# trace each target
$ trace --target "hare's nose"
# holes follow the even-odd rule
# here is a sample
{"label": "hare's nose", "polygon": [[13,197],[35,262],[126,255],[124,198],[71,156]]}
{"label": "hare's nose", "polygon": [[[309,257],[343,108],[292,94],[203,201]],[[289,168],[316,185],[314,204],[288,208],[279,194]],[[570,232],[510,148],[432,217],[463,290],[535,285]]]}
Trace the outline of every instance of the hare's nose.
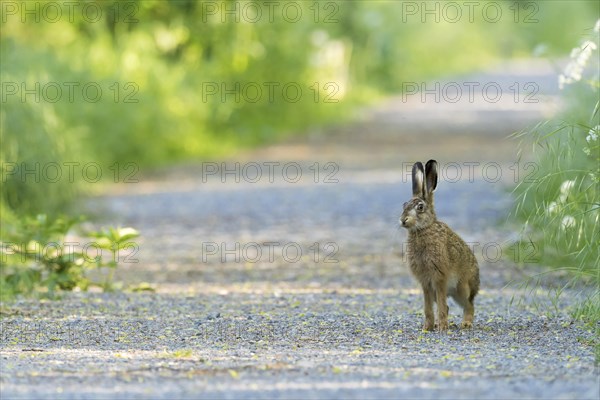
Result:
{"label": "hare's nose", "polygon": [[406,224],[406,222],[407,218],[405,217],[400,219],[402,225],[405,226]]}

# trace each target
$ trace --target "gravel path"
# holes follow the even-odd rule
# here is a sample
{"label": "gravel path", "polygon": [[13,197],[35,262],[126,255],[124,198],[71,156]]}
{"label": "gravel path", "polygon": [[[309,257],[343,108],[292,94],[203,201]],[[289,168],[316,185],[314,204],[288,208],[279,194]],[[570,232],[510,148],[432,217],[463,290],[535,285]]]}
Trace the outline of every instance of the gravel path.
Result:
{"label": "gravel path", "polygon": [[[351,126],[336,128],[325,137],[316,132],[307,139],[242,154],[227,165],[258,163],[267,175],[263,162],[279,162],[272,184],[266,177],[254,183],[229,177],[224,184],[219,173],[201,178],[208,165],[177,167],[135,184],[116,187],[110,195],[91,200],[90,205],[110,216],[109,221],[138,228],[142,233],[136,263],[124,263],[116,278],[126,283],[150,282],[157,293],[71,293],[59,301],[20,301],[2,309],[0,384],[3,398],[304,398],[532,398],[598,399],[600,386],[592,347],[598,342],[591,329],[571,319],[570,312],[581,291],[570,288],[558,301],[546,296],[562,286],[559,278],[548,279],[535,288],[520,285],[537,270],[518,266],[507,252],[518,228],[504,223],[512,201],[508,189],[516,167],[525,173],[524,164],[515,164],[515,144],[502,139],[515,128],[536,122],[556,106],[551,70],[539,65],[528,69],[517,64],[476,77],[481,81],[538,81],[545,101],[518,109],[477,103],[457,105],[431,104],[425,113],[423,103],[393,99]],[[405,166],[434,157],[448,168],[436,194],[438,215],[473,245],[481,268],[482,289],[476,300],[474,329],[458,330],[462,310],[450,301],[450,331],[446,334],[422,332],[422,296],[406,265],[405,249],[406,233],[396,227],[402,204],[411,194]],[[278,173],[292,162],[302,167],[302,177],[296,183]],[[472,181],[465,175],[455,182],[449,173],[456,162],[464,175],[472,164]],[[485,166],[492,161],[499,166],[503,176],[496,181]],[[315,163],[319,163],[319,177],[315,179]],[[502,247],[504,258],[495,252]]]}

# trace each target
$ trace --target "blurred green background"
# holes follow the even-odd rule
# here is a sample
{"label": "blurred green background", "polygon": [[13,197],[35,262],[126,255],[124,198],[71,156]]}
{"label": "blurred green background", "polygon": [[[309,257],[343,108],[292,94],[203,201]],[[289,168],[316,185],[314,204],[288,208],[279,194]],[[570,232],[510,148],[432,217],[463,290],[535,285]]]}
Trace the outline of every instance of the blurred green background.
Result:
{"label": "blurred green background", "polygon": [[[154,1],[129,0],[123,1],[0,1],[0,184],[0,243],[23,243],[21,251],[27,253],[30,243],[52,243],[65,236],[79,223],[77,201],[93,188],[96,193],[112,182],[126,182],[139,177],[138,173],[177,163],[192,163],[229,157],[241,150],[315,132],[327,132],[326,126],[350,123],[358,108],[402,91],[403,83],[431,80],[483,69],[509,59],[547,57],[557,61],[557,79],[563,62],[580,63],[580,57],[571,50],[589,39],[598,47],[598,33],[592,30],[600,15],[599,1],[526,1],[506,0],[475,2],[415,1]],[[538,125],[518,137],[539,151],[533,155],[543,178],[533,183],[519,182],[514,193],[515,205],[511,217],[524,227],[521,240],[541,246],[544,256],[541,263],[569,270],[597,284],[600,240],[598,229],[600,204],[598,186],[600,177],[598,67],[594,64],[595,78],[582,80],[567,90],[560,120]],[[44,259],[41,267],[11,252],[13,265],[0,264],[0,299],[19,293],[30,293],[41,285],[51,292],[56,288],[85,288],[91,284],[83,272],[93,266],[51,256]],[[136,231],[112,229],[90,234],[113,244],[138,235]],[[581,309],[595,321],[600,320],[597,289]]]}
{"label": "blurred green background", "polygon": [[[365,1],[279,2],[277,7],[261,2],[230,2],[162,1],[10,2],[2,2],[1,63],[2,99],[0,161],[2,165],[2,185],[0,205],[4,222],[11,216],[67,211],[71,200],[85,188],[85,179],[33,180],[34,171],[26,180],[22,174],[57,162],[64,174],[69,170],[65,163],[77,163],[76,174],[88,163],[97,163],[103,173],[102,180],[112,181],[118,169],[120,182],[131,171],[177,162],[220,158],[241,148],[273,142],[292,135],[301,135],[315,128],[348,120],[356,107],[401,90],[402,83],[470,71],[502,59],[540,55],[565,56],[580,39],[584,28],[593,26],[598,14],[597,1],[566,1],[538,2],[498,1],[486,9],[488,2],[478,3],[471,16],[464,14],[457,22],[453,8],[441,9],[436,18],[413,8],[425,5],[421,2]],[[38,175],[54,176],[55,170],[38,171]],[[430,7],[447,7],[445,2],[432,2]],[[502,12],[501,18],[496,18],[498,5]],[[87,173],[95,178],[94,167]],[[269,81],[274,92],[269,97]]]}

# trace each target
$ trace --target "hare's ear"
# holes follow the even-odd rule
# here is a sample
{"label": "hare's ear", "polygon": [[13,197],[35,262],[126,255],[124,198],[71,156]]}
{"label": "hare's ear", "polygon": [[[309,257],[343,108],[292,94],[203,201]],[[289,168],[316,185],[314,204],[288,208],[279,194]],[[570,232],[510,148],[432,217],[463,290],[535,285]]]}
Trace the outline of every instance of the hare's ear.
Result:
{"label": "hare's ear", "polygon": [[425,170],[426,190],[427,194],[430,195],[434,192],[437,186],[438,176],[438,166],[437,161],[433,160],[429,160],[426,164]]}
{"label": "hare's ear", "polygon": [[424,185],[424,170],[423,166],[421,162],[417,162],[413,165],[412,172],[412,184],[413,196],[423,198],[425,194]]}

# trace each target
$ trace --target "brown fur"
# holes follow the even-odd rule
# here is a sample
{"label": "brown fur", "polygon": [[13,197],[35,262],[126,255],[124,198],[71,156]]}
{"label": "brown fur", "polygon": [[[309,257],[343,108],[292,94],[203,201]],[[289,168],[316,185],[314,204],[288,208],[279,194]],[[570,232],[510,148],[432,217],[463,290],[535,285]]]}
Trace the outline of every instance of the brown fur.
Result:
{"label": "brown fur", "polygon": [[467,328],[472,326],[474,315],[474,299],[479,289],[479,269],[475,257],[464,241],[444,223],[437,219],[434,208],[433,193],[437,185],[437,162],[430,160],[427,164],[427,173],[424,174],[422,163],[416,163],[413,167],[413,198],[405,204],[400,221],[401,225],[408,229],[408,260],[411,271],[422,286],[424,295],[425,330],[433,330],[434,324],[433,303],[437,303],[438,317],[438,330],[445,331],[448,327],[448,315],[447,296],[451,296],[464,309],[462,327]]}

